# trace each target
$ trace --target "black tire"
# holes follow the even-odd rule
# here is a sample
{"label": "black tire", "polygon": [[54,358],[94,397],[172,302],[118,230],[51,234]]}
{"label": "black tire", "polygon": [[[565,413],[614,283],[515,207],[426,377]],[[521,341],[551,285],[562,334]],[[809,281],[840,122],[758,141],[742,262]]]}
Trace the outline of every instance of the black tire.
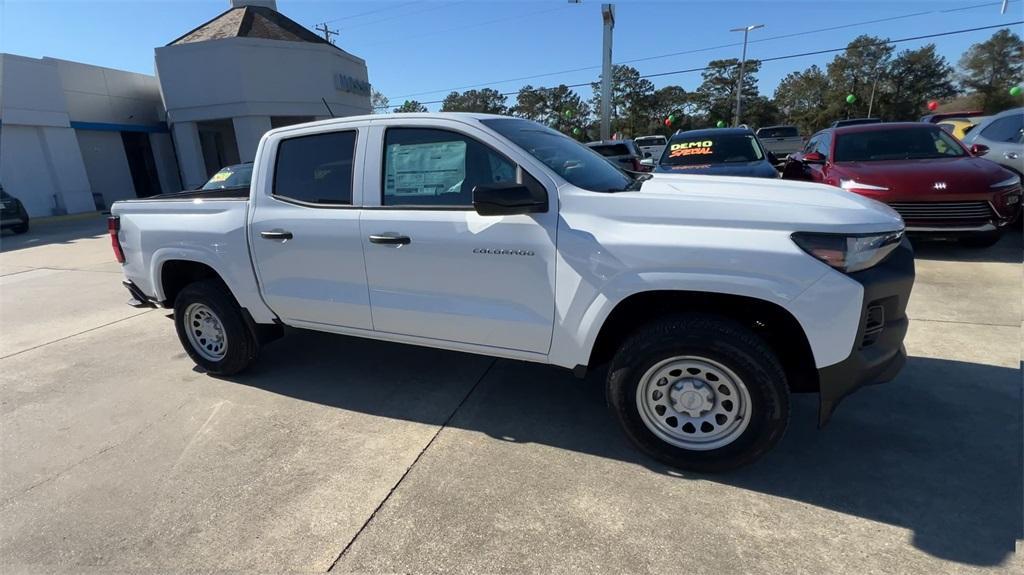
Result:
{"label": "black tire", "polygon": [[14,234],[23,234],[28,232],[29,228],[29,220],[23,220],[21,223],[10,227]]}
{"label": "black tire", "polygon": [[[776,356],[765,342],[750,330],[731,320],[703,314],[686,314],[653,323],[635,333],[620,347],[609,368],[606,390],[609,406],[628,438],[642,451],[662,462],[681,469],[703,472],[721,472],[747,465],[768,451],[781,439],[788,424],[789,414],[789,391],[784,372]],[[731,370],[748,390],[750,400],[749,421],[745,430],[728,444],[709,450],[686,449],[672,444],[656,435],[644,422],[638,404],[637,391],[646,372],[663,361],[676,356],[696,356],[709,359]]]}
{"label": "black tire", "polygon": [[[176,330],[182,346],[195,363],[212,375],[231,375],[241,372],[255,361],[259,353],[259,343],[245,321],[240,307],[222,282],[215,280],[204,280],[190,284],[181,290],[174,302],[174,318]],[[202,304],[214,313],[222,326],[226,346],[223,358],[215,361],[201,355],[189,339],[186,312],[192,304]]]}
{"label": "black tire", "polygon": [[958,240],[964,246],[972,248],[987,248],[997,243],[1001,239],[1001,234],[998,230],[991,232],[983,232],[961,238]]}

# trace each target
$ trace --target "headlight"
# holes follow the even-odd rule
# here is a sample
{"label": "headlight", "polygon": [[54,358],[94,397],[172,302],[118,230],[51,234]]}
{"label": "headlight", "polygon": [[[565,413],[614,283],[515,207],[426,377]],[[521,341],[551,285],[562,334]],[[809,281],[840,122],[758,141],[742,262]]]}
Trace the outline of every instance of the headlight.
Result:
{"label": "headlight", "polygon": [[845,190],[851,191],[856,190],[881,191],[889,191],[888,187],[872,185],[871,184],[861,183],[851,179],[840,179],[840,187]]}
{"label": "headlight", "polygon": [[990,188],[997,189],[1006,187],[1019,186],[1021,182],[1020,177],[1016,175],[1012,175],[1011,177],[1006,179],[1002,181],[991,185]]}
{"label": "headlight", "polygon": [[793,241],[803,250],[817,259],[838,270],[848,273],[852,273],[872,267],[884,260],[901,242],[903,235],[903,230],[867,235],[854,235],[798,232],[792,235]]}

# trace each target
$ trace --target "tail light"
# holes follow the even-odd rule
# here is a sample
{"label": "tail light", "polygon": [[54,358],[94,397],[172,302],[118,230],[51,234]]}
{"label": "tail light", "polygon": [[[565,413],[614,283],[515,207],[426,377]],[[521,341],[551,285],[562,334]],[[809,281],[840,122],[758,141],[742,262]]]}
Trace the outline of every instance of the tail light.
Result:
{"label": "tail light", "polygon": [[120,220],[118,216],[111,216],[107,218],[108,230],[111,240],[111,245],[117,262],[123,264],[125,261],[125,256],[119,241],[118,233],[120,229]]}

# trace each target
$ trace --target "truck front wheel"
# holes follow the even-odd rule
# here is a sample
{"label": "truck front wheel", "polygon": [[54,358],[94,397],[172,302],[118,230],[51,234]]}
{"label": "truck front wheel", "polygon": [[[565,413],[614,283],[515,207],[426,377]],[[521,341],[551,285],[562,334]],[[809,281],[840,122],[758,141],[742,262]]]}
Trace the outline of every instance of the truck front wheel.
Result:
{"label": "truck front wheel", "polygon": [[621,346],[610,366],[606,389],[609,405],[627,436],[640,450],[669,465],[683,469],[704,472],[724,471],[748,464],[772,448],[781,438],[789,421],[789,393],[783,369],[769,346],[749,329],[732,320],[701,314],[679,316],[654,323],[638,331]]}
{"label": "truck front wheel", "polygon": [[195,363],[213,375],[230,375],[240,372],[249,366],[258,356],[259,345],[251,330],[247,326],[239,306],[221,282],[214,280],[205,280],[190,284],[182,289],[175,300],[174,317],[177,334],[185,350]]}

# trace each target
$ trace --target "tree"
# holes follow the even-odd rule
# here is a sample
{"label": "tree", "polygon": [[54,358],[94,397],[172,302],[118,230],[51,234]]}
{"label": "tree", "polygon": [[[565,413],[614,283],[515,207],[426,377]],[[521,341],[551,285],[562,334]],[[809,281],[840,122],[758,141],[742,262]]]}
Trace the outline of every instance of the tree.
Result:
{"label": "tree", "polygon": [[522,87],[517,95],[516,103],[510,111],[515,115],[528,119],[542,122],[546,121],[547,113],[547,100],[545,88],[539,88],[535,89],[532,85],[527,85]]}
{"label": "tree", "polygon": [[[639,71],[629,66],[614,64],[612,74],[612,92],[610,100],[611,105],[612,131],[617,132],[621,131],[630,136],[637,136],[641,130],[646,130],[653,114],[653,102],[652,97],[655,88],[651,82],[640,77]],[[596,114],[600,115],[601,103],[601,82],[596,82],[591,84],[593,93],[591,105]]]}
{"label": "tree", "polygon": [[488,88],[478,90],[471,90],[461,93],[453,91],[443,100],[441,112],[467,112],[501,114],[508,113],[505,96],[495,90]]}
{"label": "tree", "polygon": [[779,83],[774,95],[774,102],[783,121],[796,125],[803,134],[811,134],[825,127],[832,118],[826,114],[826,103],[829,92],[828,78],[818,66],[814,65],[803,71],[790,73]]}
{"label": "tree", "polygon": [[1015,105],[1015,100],[1009,93],[1010,87],[1020,84],[1024,78],[1024,44],[1019,36],[1008,29],[1003,29],[998,31],[987,41],[972,45],[964,54],[959,61],[961,87],[980,93],[981,105],[986,113],[994,113]]}
{"label": "tree", "polygon": [[927,111],[926,105],[929,100],[941,100],[953,97],[958,93],[952,81],[953,70],[944,57],[936,53],[934,43],[915,50],[905,50],[899,53],[889,66],[881,92],[876,95],[876,108],[880,111],[877,115],[889,120],[915,120]]}
{"label": "tree", "polygon": [[389,99],[376,89],[371,89],[371,113],[386,113],[389,106]]}
{"label": "tree", "polygon": [[[696,100],[693,94],[687,92],[680,86],[670,85],[656,90],[651,97],[652,101],[651,108],[652,115],[647,131],[654,133],[670,134],[677,129],[688,129],[692,128],[693,115],[697,108]],[[671,115],[675,115],[676,119],[672,126],[665,126],[663,121]]]}
{"label": "tree", "polygon": [[402,105],[394,109],[394,113],[404,113],[427,112],[428,110],[426,106],[415,100],[406,100]]}
{"label": "tree", "polygon": [[[826,66],[830,89],[826,101],[826,111],[829,118],[860,117],[867,116],[868,109],[871,104],[871,92],[874,87],[876,94],[876,102],[878,86],[874,81],[885,77],[894,48],[884,39],[862,34],[849,43],[844,53],[838,55]],[[854,103],[847,103],[846,97],[852,93],[856,99]]]}
{"label": "tree", "polygon": [[[702,109],[706,115],[705,121],[713,124],[720,120],[728,122],[734,117],[737,79],[739,59],[714,60],[708,63],[708,68],[702,72],[702,83],[696,91],[698,100]],[[756,60],[747,60],[744,67],[744,76],[741,91],[744,102],[749,102],[758,96],[757,79],[756,75],[760,68],[760,62]],[[748,121],[745,112],[741,122]]]}

